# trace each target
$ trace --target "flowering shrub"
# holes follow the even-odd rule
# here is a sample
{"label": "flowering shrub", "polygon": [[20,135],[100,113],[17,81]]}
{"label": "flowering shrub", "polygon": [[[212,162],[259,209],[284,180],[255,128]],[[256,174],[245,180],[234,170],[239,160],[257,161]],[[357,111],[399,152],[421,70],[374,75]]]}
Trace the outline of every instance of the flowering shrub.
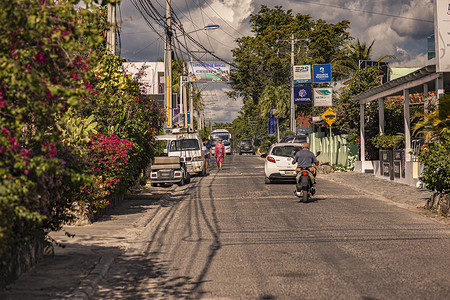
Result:
{"label": "flowering shrub", "polygon": [[78,203],[84,208],[94,213],[103,210],[109,203],[109,197],[112,193],[123,191],[127,187],[125,182],[128,175],[129,154],[133,148],[133,143],[126,140],[121,140],[115,135],[108,137],[101,134],[95,134],[91,137],[91,141],[87,146],[86,153],[86,158],[94,179],[93,185],[83,186],[82,189],[86,195],[86,201]]}
{"label": "flowering shrub", "polygon": [[6,261],[11,258],[17,245],[23,245],[36,238],[43,240],[47,231],[60,229],[62,225],[73,217],[70,211],[73,199],[81,199],[80,189],[90,178],[85,162],[75,148],[69,147],[62,142],[61,133],[55,121],[63,116],[70,106],[79,105],[91,92],[92,86],[89,82],[91,72],[97,56],[96,49],[101,48],[103,41],[96,17],[92,9],[92,1],[88,0],[85,8],[74,9],[74,1],[61,1],[45,0],[35,1],[9,0],[0,2],[0,66],[0,180],[0,282],[4,282],[4,266]]}
{"label": "flowering shrub", "polygon": [[404,148],[404,135],[403,133],[399,133],[395,135],[378,135],[371,138],[372,143],[377,149],[392,150],[396,150]]}
{"label": "flowering shrub", "polygon": [[164,118],[164,112],[155,99],[142,95],[141,90],[141,85],[126,74],[121,71],[123,60],[119,57],[108,55],[103,55],[100,59],[94,70],[94,75],[89,79],[93,86],[90,94],[86,97],[87,101],[83,101],[77,109],[79,114],[87,116],[94,115],[97,123],[96,129],[106,135],[114,135],[121,139],[127,140],[133,143],[133,155],[130,155],[130,159],[127,166],[129,177],[125,179],[129,187],[135,185],[142,171],[149,163],[152,153],[152,141],[154,136],[160,132]]}
{"label": "flowering shrub", "polygon": [[424,164],[424,170],[420,179],[426,184],[427,188],[434,191],[435,190],[442,193],[448,193],[450,190],[450,136],[443,136],[439,142],[424,144],[419,155],[418,154],[420,162]]}

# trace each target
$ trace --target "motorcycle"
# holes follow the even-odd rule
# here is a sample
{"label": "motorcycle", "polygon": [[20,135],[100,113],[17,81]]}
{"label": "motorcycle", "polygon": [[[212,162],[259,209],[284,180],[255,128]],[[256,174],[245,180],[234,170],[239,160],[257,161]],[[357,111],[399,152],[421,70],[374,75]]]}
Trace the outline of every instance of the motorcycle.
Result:
{"label": "motorcycle", "polygon": [[[300,202],[307,203],[315,193],[316,191],[314,186],[315,182],[315,178],[313,174],[309,169],[310,168],[301,168],[300,172],[297,173],[296,180],[296,189],[295,193],[297,197],[301,198]],[[316,157],[320,155],[320,151],[316,153]]]}

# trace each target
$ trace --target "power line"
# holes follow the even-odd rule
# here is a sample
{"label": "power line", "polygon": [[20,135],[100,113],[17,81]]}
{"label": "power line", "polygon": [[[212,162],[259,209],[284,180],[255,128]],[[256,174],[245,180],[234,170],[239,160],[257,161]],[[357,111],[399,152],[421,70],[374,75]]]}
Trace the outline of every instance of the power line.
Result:
{"label": "power line", "polygon": [[[160,36],[161,40],[165,37],[160,33],[158,31],[149,19],[149,18],[162,27],[167,30],[166,22],[165,18],[155,7],[150,0],[131,0],[131,1],[140,14],[141,14],[149,27]],[[181,24],[181,22],[171,6],[170,8],[173,13],[174,18],[178,20],[178,22],[173,22],[173,26],[177,29],[190,41],[195,45],[218,60],[228,64],[233,65],[232,64],[216,55],[187,33],[186,32]],[[177,41],[179,45],[187,51],[190,55],[194,56],[188,48],[188,47],[181,42],[175,34],[174,37]],[[177,47],[175,46],[173,40],[171,45],[175,47],[182,52],[182,50],[179,46]],[[156,1],[160,6],[162,5]],[[202,61],[199,58],[198,61]]]}
{"label": "power line", "polygon": [[431,23],[435,22],[432,20],[428,20],[416,18],[397,15],[379,12],[376,12],[359,9],[354,9],[331,4],[326,4],[319,2],[313,2],[302,0],[294,0],[297,2],[301,2],[310,4],[315,5],[330,7],[346,10],[354,11],[359,12],[371,14],[386,16],[390,17],[399,18],[424,22]]}

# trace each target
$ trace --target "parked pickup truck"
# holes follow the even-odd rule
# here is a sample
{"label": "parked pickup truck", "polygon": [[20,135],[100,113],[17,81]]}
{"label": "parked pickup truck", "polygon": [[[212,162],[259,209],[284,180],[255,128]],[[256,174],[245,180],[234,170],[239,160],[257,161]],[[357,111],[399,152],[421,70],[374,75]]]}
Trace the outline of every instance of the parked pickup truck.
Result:
{"label": "parked pickup truck", "polygon": [[159,184],[173,184],[175,183],[181,186],[190,182],[190,176],[185,167],[185,163],[181,161],[180,157],[155,157],[153,163],[151,167],[150,177],[152,186],[156,186]]}

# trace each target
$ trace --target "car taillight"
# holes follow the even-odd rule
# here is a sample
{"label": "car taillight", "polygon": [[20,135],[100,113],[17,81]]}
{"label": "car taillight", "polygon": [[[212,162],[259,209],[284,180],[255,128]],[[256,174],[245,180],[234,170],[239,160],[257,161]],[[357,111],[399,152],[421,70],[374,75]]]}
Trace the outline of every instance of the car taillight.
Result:
{"label": "car taillight", "polygon": [[273,157],[269,156],[267,157],[267,161],[274,163],[276,163],[275,159]]}
{"label": "car taillight", "polygon": [[181,176],[181,172],[175,172],[175,174],[173,175],[177,176]]}
{"label": "car taillight", "polygon": [[151,177],[157,177],[157,174],[155,173],[153,173],[152,172]]}
{"label": "car taillight", "polygon": [[302,170],[302,176],[308,176],[308,172],[304,170],[303,172]]}

